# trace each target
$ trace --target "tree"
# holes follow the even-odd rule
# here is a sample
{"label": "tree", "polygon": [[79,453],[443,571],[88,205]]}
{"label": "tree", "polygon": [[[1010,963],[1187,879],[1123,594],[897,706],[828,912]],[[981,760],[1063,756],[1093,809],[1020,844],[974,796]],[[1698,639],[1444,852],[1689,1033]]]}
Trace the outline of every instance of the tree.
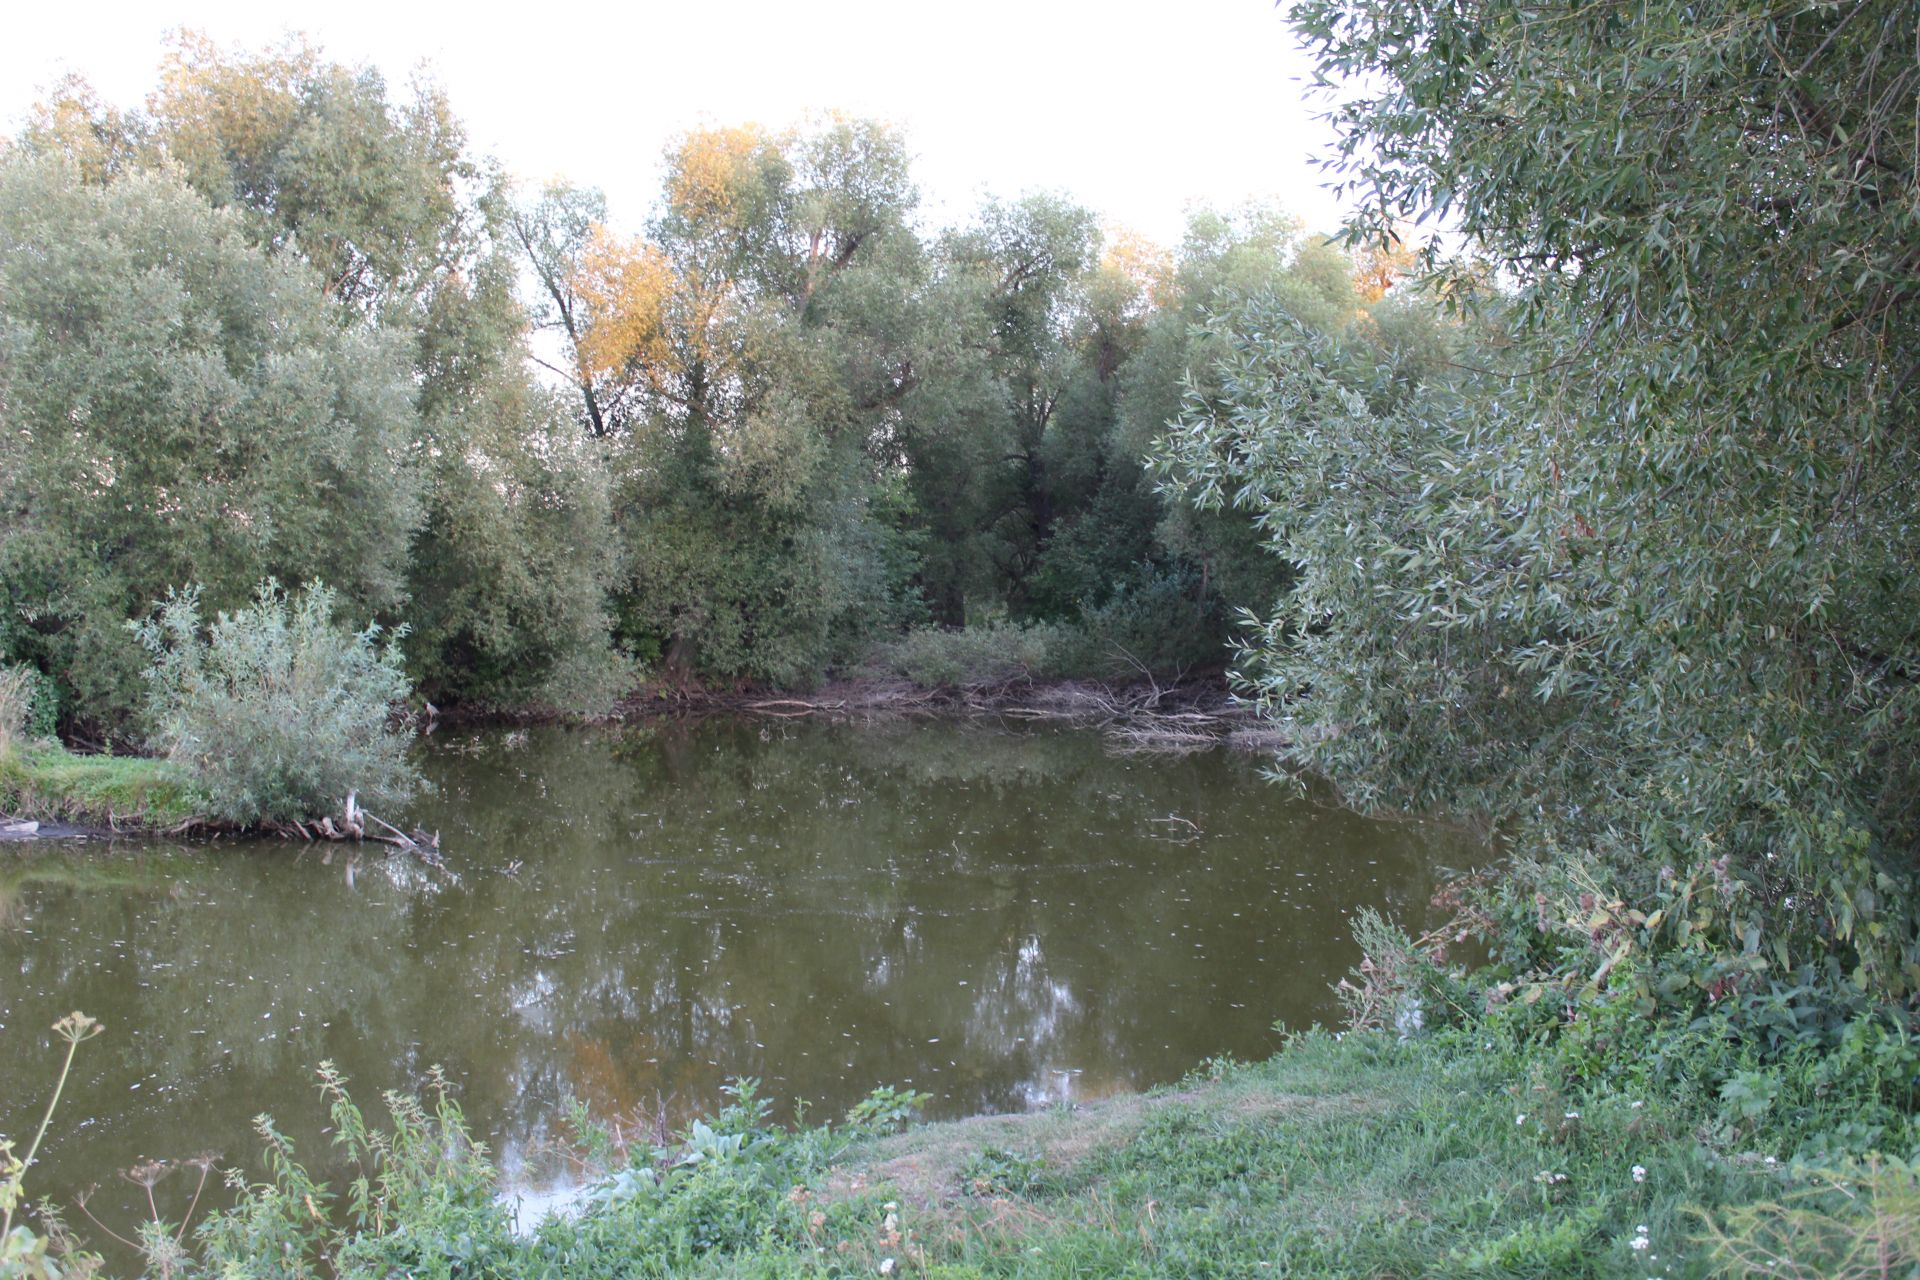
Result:
{"label": "tree", "polygon": [[540,357],[541,365],[579,388],[588,433],[603,439],[621,427],[620,400],[610,395],[580,354],[587,306],[578,289],[586,252],[596,245],[596,228],[603,226],[607,216],[604,196],[597,190],[579,188],[563,182],[551,182],[532,201],[514,201],[506,217],[524,259],[534,273],[542,295],[532,310],[535,329],[553,331],[565,347],[566,368]]}
{"label": "tree", "polygon": [[874,444],[913,379],[912,360],[890,321],[903,312],[918,250],[904,222],[912,197],[899,138],[873,124],[834,120],[810,132],[777,136],[752,128],[696,131],[671,149],[664,205],[644,238],[623,239],[598,229],[586,243],[570,283],[585,317],[576,348],[583,372],[623,404],[627,422],[615,455],[621,486],[616,508],[631,567],[620,605],[626,634],[643,649],[654,645],[675,671],[800,682],[813,679],[852,636],[887,623],[900,597],[900,539],[871,512],[884,487]]}
{"label": "tree", "polygon": [[0,164],[0,396],[9,428],[0,440],[0,469],[8,478],[0,527],[0,583],[25,625],[13,629],[14,656],[36,662],[78,695],[85,719],[118,730],[139,702],[139,650],[122,625],[173,586],[202,582],[210,606],[237,606],[266,576],[297,583],[325,575],[358,611],[391,610],[404,598],[408,545],[421,519],[421,478],[410,449],[412,413],[404,360],[392,340],[363,326],[339,324],[307,267],[261,254],[232,215],[218,212],[169,174],[138,172],[97,187],[64,159],[19,156]]}
{"label": "tree", "polygon": [[527,370],[527,314],[515,297],[516,249],[506,223],[507,205],[498,176],[467,152],[463,130],[442,92],[425,80],[396,96],[372,69],[341,66],[302,40],[257,53],[223,51],[201,36],[178,36],[144,113],[115,113],[79,84],[64,85],[22,135],[26,150],[68,154],[90,180],[111,182],[144,169],[177,172],[266,253],[309,267],[339,326],[374,325],[397,341],[412,376],[408,453],[424,477],[424,514],[406,561],[405,597],[412,626],[405,642],[423,689],[439,700],[529,700],[603,706],[626,669],[606,645],[604,596],[619,561],[606,512],[604,463],[597,453],[550,439],[550,406]]}
{"label": "tree", "polygon": [[1915,172],[1913,45],[1919,18],[1909,4],[1646,6],[1547,12],[1498,0],[1457,7],[1405,0],[1350,5],[1310,0],[1293,11],[1339,91],[1346,174],[1367,198],[1358,232],[1378,236],[1400,218],[1450,218],[1517,286],[1511,301],[1490,293],[1476,263],[1446,268],[1437,283],[1496,337],[1466,380],[1385,404],[1368,401],[1365,373],[1302,333],[1250,313],[1237,328],[1224,405],[1195,412],[1176,448],[1216,500],[1249,504],[1303,575],[1251,672],[1267,699],[1339,734],[1302,734],[1297,753],[1373,803],[1476,806],[1518,819],[1544,846],[1603,855],[1626,892],[1648,891],[1661,866],[1718,859],[1744,886],[1727,947],[1783,968],[1831,956],[1876,994],[1920,987],[1913,908],[1920,605],[1915,373],[1920,367],[1920,226],[1910,214]]}

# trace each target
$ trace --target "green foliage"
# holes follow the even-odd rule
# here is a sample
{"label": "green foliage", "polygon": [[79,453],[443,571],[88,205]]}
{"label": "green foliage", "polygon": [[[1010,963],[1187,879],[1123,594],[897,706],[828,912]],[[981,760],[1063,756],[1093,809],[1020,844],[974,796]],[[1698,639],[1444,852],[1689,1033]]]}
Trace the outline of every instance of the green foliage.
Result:
{"label": "green foliage", "polygon": [[1777,1276],[1795,1280],[1863,1280],[1912,1272],[1920,1263],[1920,1173],[1909,1161],[1877,1158],[1803,1171],[1799,1186],[1781,1198],[1735,1207],[1723,1216],[1704,1214],[1717,1274],[1736,1276]]}
{"label": "green foliage", "polygon": [[[339,1192],[316,1181],[266,1116],[255,1122],[265,1147],[266,1180],[231,1179],[240,1195],[234,1207],[215,1214],[199,1229],[200,1253],[180,1260],[185,1275],[268,1275],[291,1278],[327,1274],[672,1276],[700,1263],[744,1254],[789,1255],[849,1221],[849,1205],[815,1201],[809,1185],[821,1183],[857,1137],[889,1130],[925,1100],[923,1095],[881,1089],[854,1111],[847,1128],[781,1129],[768,1122],[770,1107],[749,1080],[733,1084],[729,1103],[708,1120],[695,1120],[675,1142],[611,1169],[584,1190],[576,1212],[553,1216],[518,1231],[484,1148],[475,1143],[437,1068],[429,1073],[429,1100],[387,1093],[388,1128],[370,1126],[336,1070],[324,1063],[319,1072],[337,1149],[353,1175]],[[610,1153],[588,1130],[584,1149]]]}
{"label": "green foliage", "polygon": [[52,680],[32,667],[0,665],[0,750],[6,750],[21,741],[47,740],[53,737],[58,722],[59,690]]}
{"label": "green foliage", "polygon": [[189,773],[214,817],[237,823],[304,821],[336,810],[351,793],[370,806],[401,802],[419,786],[419,779],[406,758],[407,735],[390,727],[391,712],[410,692],[395,643],[380,644],[378,624],[356,633],[334,622],[335,593],[317,581],[291,598],[270,580],[260,586],[253,605],[219,616],[203,633],[197,589],[171,595],[134,631],[151,658],[147,712],[153,746]]}
{"label": "green foliage", "polygon": [[877,1137],[894,1132],[906,1126],[912,1119],[933,1098],[930,1093],[900,1089],[894,1086],[880,1086],[871,1091],[868,1096],[850,1108],[842,1131],[856,1137]]}
{"label": "green foliage", "polygon": [[511,709],[542,707],[600,714],[633,685],[632,665],[613,645],[607,593],[621,574],[620,550],[612,532],[610,482],[599,446],[580,435],[556,399],[514,380],[500,379],[475,406],[467,449],[458,461],[438,469],[428,525],[414,547],[407,663],[421,692],[432,699]]}
{"label": "green foliage", "polygon": [[262,256],[231,217],[219,215],[169,174],[136,174],[99,189],[62,162],[13,156],[0,169],[0,392],[13,428],[0,441],[0,468],[9,478],[0,523],[0,583],[10,604],[8,641],[13,659],[31,662],[73,694],[72,715],[119,727],[138,704],[139,651],[122,621],[175,584],[198,580],[214,605],[237,605],[265,575],[301,581],[325,573],[359,609],[379,609],[400,599],[408,541],[419,517],[418,479],[404,447],[410,418],[404,374],[387,337],[335,321],[307,270]]}
{"label": "green foliage", "polygon": [[[1261,289],[1329,332],[1356,314],[1350,263],[1271,211],[1198,215],[1177,258],[1122,233],[1105,245],[1092,214],[1056,194],[988,202],[969,225],[921,237],[905,139],[876,122],[829,116],[779,134],[754,127],[695,130],[671,147],[661,203],[642,241],[610,236],[598,192],[560,182],[518,199],[470,148],[445,95],[427,79],[398,91],[372,69],[339,64],[300,39],[254,53],[177,35],[145,108],[121,111],[72,78],[34,111],[8,167],[132,218],[202,220],[274,280],[273,300],[329,321],[323,332],[276,317],[236,326],[275,337],[272,352],[244,346],[191,250],[159,271],[184,276],[178,308],[119,285],[145,268],[111,226],[90,258],[21,278],[16,300],[23,319],[75,313],[49,286],[122,300],[97,337],[32,336],[67,372],[34,386],[33,420],[77,414],[95,435],[32,470],[0,537],[0,567],[25,624],[0,620],[0,653],[51,674],[71,729],[120,730],[137,700],[137,657],[113,622],[181,582],[201,582],[210,606],[234,607],[263,575],[299,582],[323,574],[370,615],[413,619],[406,652],[424,694],[444,704],[600,712],[631,682],[630,652],[680,678],[806,686],[916,624],[996,617],[1079,628],[1061,669],[1102,678],[1210,669],[1218,662],[1236,607],[1267,608],[1285,578],[1241,513],[1195,513],[1156,491],[1141,462],[1178,403],[1181,378],[1214,358],[1189,332],[1207,312]],[[290,363],[350,385],[307,388],[357,411],[385,378],[378,420],[327,426],[341,474],[315,473],[312,440],[257,430],[236,400],[155,393],[156,372],[104,418],[98,387],[131,385],[129,369],[173,344],[245,386]],[[75,238],[88,221],[23,187],[14,204],[48,215],[34,236]],[[533,364],[572,384],[572,413],[534,383]],[[23,464],[65,437],[34,431],[13,442]],[[128,505],[83,482],[109,474],[116,497],[150,481],[151,498]],[[513,296],[523,262],[538,288],[529,304]],[[213,435],[160,443],[204,417]],[[34,344],[7,367],[42,367]],[[566,348],[528,347],[530,327]]]}
{"label": "green foliage", "polygon": [[974,1153],[963,1162],[958,1173],[960,1190],[963,1194],[980,1197],[1023,1196],[1039,1190],[1044,1184],[1044,1161],[1033,1153],[990,1147]]}
{"label": "green foliage", "polygon": [[1400,218],[1447,215],[1518,288],[1511,300],[1491,294],[1482,262],[1447,265],[1434,286],[1475,309],[1486,339],[1476,373],[1383,404],[1339,346],[1250,309],[1232,326],[1227,405],[1197,407],[1175,451],[1211,500],[1250,508],[1301,575],[1298,590],[1263,630],[1247,672],[1266,703],[1303,721],[1297,761],[1329,772],[1362,803],[1472,808],[1511,819],[1521,840],[1600,856],[1603,897],[1647,902],[1664,868],[1721,862],[1744,887],[1740,910],[1719,919],[1718,946],[1784,975],[1832,965],[1858,990],[1898,998],[1920,986],[1910,851],[1915,841],[1920,598],[1916,598],[1915,295],[1904,267],[1920,249],[1920,226],[1904,198],[1914,176],[1914,78],[1879,70],[1910,55],[1918,20],[1910,6],[1718,6],[1710,17],[1675,3],[1542,24],[1522,5],[1385,3],[1296,5],[1295,15],[1329,77],[1351,78],[1339,107],[1347,174],[1366,195],[1360,233],[1381,236]]}
{"label": "green foliage", "polygon": [[918,627],[877,649],[873,659],[881,669],[924,688],[982,689],[1035,678],[1048,672],[1062,633],[1059,627],[997,622],[957,629]]}
{"label": "green foliage", "polygon": [[[182,581],[202,581],[213,603],[235,604],[264,572],[297,582],[321,572],[369,612],[390,610],[404,597],[417,624],[407,647],[425,691],[442,702],[602,711],[630,681],[626,664],[610,647],[605,593],[619,572],[603,465],[578,443],[531,376],[522,339],[527,316],[514,296],[516,249],[498,179],[472,157],[444,94],[423,78],[398,95],[371,68],[342,66],[301,40],[256,53],[226,51],[191,33],[179,36],[145,112],[115,113],[80,83],[65,84],[22,135],[23,152],[68,156],[80,177],[116,188],[155,172],[184,179],[235,234],[288,267],[300,265],[316,305],[348,332],[377,328],[410,376],[400,388],[407,485],[346,493],[363,528],[396,538],[404,554],[388,568],[398,588],[378,597],[355,588],[360,562],[329,553],[315,565],[257,564],[235,585],[203,565],[147,584],[122,612]],[[100,715],[89,692],[78,709]],[[49,661],[31,646],[21,656]]]}

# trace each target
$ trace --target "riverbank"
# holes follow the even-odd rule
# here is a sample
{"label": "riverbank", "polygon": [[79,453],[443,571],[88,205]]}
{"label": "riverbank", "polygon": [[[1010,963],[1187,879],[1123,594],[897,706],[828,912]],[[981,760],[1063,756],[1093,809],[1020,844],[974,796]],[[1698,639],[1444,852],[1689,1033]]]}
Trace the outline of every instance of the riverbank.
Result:
{"label": "riverbank", "polygon": [[346,1146],[382,1163],[369,1227],[315,1231],[331,1194],[283,1159],[278,1173],[167,1253],[169,1274],[192,1277],[297,1260],[360,1275],[465,1269],[498,1277],[697,1276],[799,1277],[921,1275],[949,1280],[1110,1276],[1420,1276],[1655,1277],[1713,1275],[1861,1276],[1905,1273],[1913,1261],[1915,1173],[1897,1162],[1814,1165],[1716,1135],[1709,1116],[1668,1093],[1565,1090],[1499,1045],[1474,1046],[1455,1034],[1404,1041],[1390,1034],[1310,1032],[1262,1064],[1211,1063],[1171,1088],[1038,1112],[929,1124],[886,1135],[905,1109],[901,1095],[882,1090],[841,1128],[779,1128],[750,1090],[667,1146],[622,1153],[573,1115],[557,1128],[580,1137],[579,1157],[607,1170],[568,1212],[526,1222],[448,1100],[403,1110],[403,1129],[370,1142],[336,1075],[322,1072]]}
{"label": "riverbank", "polygon": [[1181,752],[1221,745],[1244,750],[1272,750],[1285,743],[1286,729],[1230,696],[1224,679],[1192,680],[1163,684],[1150,680],[1111,682],[1021,677],[983,682],[929,685],[882,675],[856,674],[803,691],[756,688],[717,688],[661,681],[648,684],[620,702],[614,712],[620,718],[689,717],[721,715],[868,723],[913,718],[988,717],[1023,723],[1051,723],[1103,731],[1117,748]]}
{"label": "riverbank", "polygon": [[0,747],[0,818],[80,828],[85,833],[154,833],[180,831],[200,821],[186,776],[170,762],[156,758],[74,753],[53,742],[15,742]]}
{"label": "riverbank", "polygon": [[1448,1275],[1633,1276],[1696,1274],[1713,1251],[1702,1234],[1732,1209],[1817,1184],[1761,1151],[1714,1147],[1695,1138],[1701,1117],[1658,1096],[1575,1096],[1519,1071],[1500,1053],[1471,1050],[1458,1039],[1400,1042],[1388,1033],[1301,1036],[1266,1063],[1210,1065],[1175,1088],[1032,1115],[989,1117],[919,1128],[862,1147],[832,1181],[835,1194],[881,1195],[895,1204],[902,1241],[890,1250],[882,1231],[850,1232],[826,1247],[860,1253],[876,1271],[888,1256],[904,1256],[945,1276],[1225,1275],[1315,1277]]}

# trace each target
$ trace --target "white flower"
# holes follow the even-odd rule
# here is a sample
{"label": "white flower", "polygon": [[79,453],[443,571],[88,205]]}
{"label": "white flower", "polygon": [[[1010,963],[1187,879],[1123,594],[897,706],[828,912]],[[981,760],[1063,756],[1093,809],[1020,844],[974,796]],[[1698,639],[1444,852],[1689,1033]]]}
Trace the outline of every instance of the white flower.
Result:
{"label": "white flower", "polygon": [[1631,1169],[1632,1178],[1635,1183],[1643,1183],[1647,1175],[1646,1167],[1636,1164]]}
{"label": "white flower", "polygon": [[1527,1116],[1523,1113],[1516,1115],[1515,1125],[1518,1126],[1524,1124]]}
{"label": "white flower", "polygon": [[1639,1109],[1644,1106],[1644,1102],[1641,1100],[1635,1100],[1630,1103],[1630,1107],[1633,1109]]}
{"label": "white flower", "polygon": [[895,1260],[889,1257],[882,1260],[878,1267],[879,1274],[883,1275],[890,1275],[895,1268]]}
{"label": "white flower", "polygon": [[1650,1242],[1646,1236],[1637,1236],[1630,1242],[1630,1246],[1636,1251],[1644,1251],[1649,1248]]}
{"label": "white flower", "polygon": [[1580,1113],[1576,1110],[1570,1110],[1565,1113],[1564,1118],[1570,1120],[1576,1120],[1580,1118]]}
{"label": "white flower", "polygon": [[898,1207],[897,1202],[890,1202],[883,1203],[882,1208],[884,1212],[892,1212],[896,1211]]}

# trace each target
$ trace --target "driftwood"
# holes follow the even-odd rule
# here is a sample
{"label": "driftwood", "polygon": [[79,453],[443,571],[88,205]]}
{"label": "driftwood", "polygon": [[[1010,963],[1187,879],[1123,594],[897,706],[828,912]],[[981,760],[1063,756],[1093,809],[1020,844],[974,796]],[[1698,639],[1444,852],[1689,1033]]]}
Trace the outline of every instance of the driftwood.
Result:
{"label": "driftwood", "polygon": [[[329,814],[310,824],[295,822],[278,828],[284,833],[291,829],[310,843],[317,838],[333,842],[352,841],[356,842],[373,841],[387,844],[418,857],[435,868],[444,868],[438,832],[429,833],[421,829],[406,833],[360,806],[357,800],[357,792],[350,792],[345,801],[339,823]],[[368,830],[368,823],[384,830],[387,834]]]}

